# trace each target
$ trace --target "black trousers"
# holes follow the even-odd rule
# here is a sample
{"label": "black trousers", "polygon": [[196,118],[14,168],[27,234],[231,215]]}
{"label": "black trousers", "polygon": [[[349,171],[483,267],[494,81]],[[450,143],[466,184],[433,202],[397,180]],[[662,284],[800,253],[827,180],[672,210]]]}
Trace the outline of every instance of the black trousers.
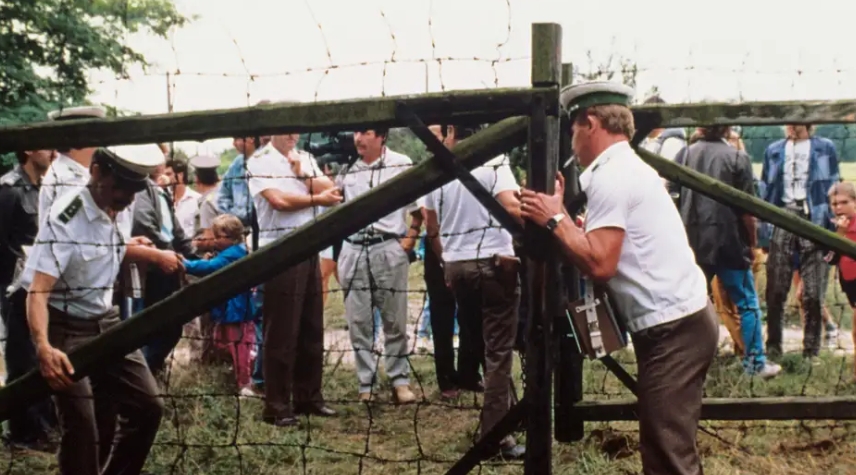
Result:
{"label": "black trousers", "polygon": [[462,386],[473,386],[481,380],[479,373],[480,355],[472,353],[472,340],[462,331],[457,369],[456,370],[453,342],[456,305],[454,294],[446,285],[444,273],[438,258],[430,246],[426,246],[424,261],[424,277],[429,299],[430,321],[434,346],[434,359],[439,391],[445,391],[458,388]]}
{"label": "black trousers", "polygon": [[[147,364],[153,374],[163,371],[166,359],[178,343],[182,337],[183,325],[175,325],[162,329],[158,335],[143,348],[143,352]],[[144,308],[150,307],[170,296],[181,288],[181,283],[178,276],[165,274],[158,269],[149,268],[146,277],[144,300]]]}
{"label": "black trousers", "polygon": [[[0,303],[0,311],[7,333],[4,349],[4,355],[7,374],[7,382],[11,382],[38,366],[35,348],[32,342],[26,316],[26,291],[20,289]],[[11,443],[29,444],[46,440],[48,432],[56,429],[57,423],[53,401],[49,398],[44,398],[24,409],[14,412],[8,422],[9,433],[8,437]]]}

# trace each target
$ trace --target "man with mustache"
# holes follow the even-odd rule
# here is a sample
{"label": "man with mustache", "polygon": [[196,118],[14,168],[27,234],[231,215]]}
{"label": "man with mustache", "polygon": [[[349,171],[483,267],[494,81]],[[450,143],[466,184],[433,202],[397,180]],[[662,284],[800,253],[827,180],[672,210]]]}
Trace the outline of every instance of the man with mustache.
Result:
{"label": "man with mustache", "polygon": [[[118,307],[113,304],[114,286],[129,243],[118,227],[116,217],[130,205],[136,192],[146,187],[148,175],[164,160],[156,146],[125,147],[121,156],[107,149],[94,150],[88,186],[57,198],[44,218],[22,274],[22,286],[28,289],[26,301],[28,323],[42,375],[53,391],[62,433],[58,458],[60,474],[97,475],[103,473],[140,474],[157,432],[163,411],[163,401],[157,396],[158,388],[139,349],[116,361],[106,361],[89,376],[77,381],[73,379],[75,369],[66,354],[102,334],[120,322]],[[95,409],[99,397],[109,397],[114,410]]]}

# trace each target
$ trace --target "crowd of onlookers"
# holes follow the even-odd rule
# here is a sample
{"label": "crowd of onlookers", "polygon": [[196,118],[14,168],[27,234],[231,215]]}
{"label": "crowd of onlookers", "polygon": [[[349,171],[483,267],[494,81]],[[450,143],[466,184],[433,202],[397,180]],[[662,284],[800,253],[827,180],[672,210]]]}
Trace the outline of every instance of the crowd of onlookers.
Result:
{"label": "crowd of onlookers", "polygon": [[[188,339],[191,364],[230,361],[240,397],[263,397],[262,421],[278,427],[300,426],[302,415],[337,417],[323,395],[324,309],[332,276],[342,289],[349,341],[354,350],[355,400],[371,403],[381,388],[389,388],[395,404],[411,404],[419,398],[411,386],[408,327],[408,284],[411,263],[421,258],[427,292],[415,349],[433,348],[439,399],[454,400],[465,390],[485,394],[479,432],[486,433],[506,414],[515,397],[511,375],[513,351],[521,349],[526,300],[520,247],[463,185],[456,180],[397,210],[252,289],[233,296],[188,324],[161,328],[142,350],[145,367],[161,384],[166,384],[170,358],[183,336]],[[18,165],[0,180],[0,306],[6,331],[4,351],[9,382],[36,367],[50,367],[45,358],[61,356],[35,346],[32,287],[42,283],[39,264],[47,248],[37,240],[52,226],[74,230],[81,212],[95,223],[100,202],[94,187],[104,186],[105,170],[130,170],[133,194],[109,215],[126,256],[119,260],[109,302],[94,302],[120,308],[119,318],[127,319],[167,298],[182,288],[312,223],[322,213],[368,192],[411,168],[411,158],[387,147],[388,129],[357,130],[353,137],[357,155],[334,171],[298,147],[299,134],[235,137],[233,144],[238,153],[220,177],[221,158],[203,155],[177,160],[166,145],[27,151],[17,153]],[[853,305],[856,301],[856,260],[838,256],[784,229],[774,228],[683,186],[662,182],[678,211],[692,252],[707,281],[717,311],[747,374],[773,378],[782,370],[775,361],[782,354],[784,307],[793,282],[797,282],[804,330],[803,355],[813,360],[838,331],[824,304],[831,265],[839,265],[839,283]],[[755,176],[736,127],[718,126],[700,128],[688,137],[683,129],[656,129],[639,145],[825,228],[856,240],[856,188],[840,180],[837,151],[831,141],[813,134],[811,125],[786,125],[786,138],[767,147],[760,176]],[[533,217],[524,207],[528,196],[513,175],[507,156],[500,156],[473,170],[473,175],[521,226]],[[40,449],[53,447],[49,436],[58,425],[54,403],[45,399],[10,419],[7,440],[14,445]],[[75,305],[85,314],[94,296],[65,287],[63,307],[55,290],[48,302],[51,323],[83,324]],[[451,123],[430,126],[437,139],[450,148],[478,131],[479,127]],[[88,107],[56,111],[49,119],[104,118],[103,109]],[[757,276],[766,265],[767,339],[764,343]],[[521,458],[525,450],[509,435],[494,450],[506,458]],[[81,251],[82,267],[106,258],[101,251]],[[572,220],[578,228],[605,217],[584,212]],[[82,407],[62,403],[63,422]],[[562,219],[558,214],[544,225],[555,230]],[[95,233],[95,224],[74,231]]]}

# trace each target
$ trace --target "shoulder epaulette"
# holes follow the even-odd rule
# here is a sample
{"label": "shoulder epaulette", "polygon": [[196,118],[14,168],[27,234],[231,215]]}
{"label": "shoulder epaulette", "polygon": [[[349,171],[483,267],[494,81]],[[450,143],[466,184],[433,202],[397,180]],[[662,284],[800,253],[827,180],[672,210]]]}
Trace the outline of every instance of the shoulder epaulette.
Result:
{"label": "shoulder epaulette", "polygon": [[0,177],[0,185],[13,186],[16,184],[19,178],[16,173],[12,172],[8,172]]}
{"label": "shoulder epaulette", "polygon": [[76,215],[83,205],[82,199],[78,196],[73,199],[65,209],[60,213],[59,218],[60,221],[66,224],[70,221],[70,219]]}

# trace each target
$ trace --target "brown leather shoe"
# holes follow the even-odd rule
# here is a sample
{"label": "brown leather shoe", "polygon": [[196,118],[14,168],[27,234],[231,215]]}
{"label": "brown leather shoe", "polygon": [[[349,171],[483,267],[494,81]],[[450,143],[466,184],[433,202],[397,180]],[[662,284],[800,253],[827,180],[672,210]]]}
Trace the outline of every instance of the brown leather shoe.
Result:
{"label": "brown leather shoe", "polygon": [[299,421],[295,416],[275,417],[267,416],[263,418],[263,422],[278,427],[295,427],[299,425]]}
{"label": "brown leather shoe", "polygon": [[362,392],[360,393],[359,394],[359,401],[362,402],[367,403],[372,401],[373,400],[373,396],[371,392]]}
{"label": "brown leather shoe", "polygon": [[412,403],[416,401],[416,396],[411,390],[409,385],[394,386],[393,396],[394,400],[397,404],[408,404]]}

